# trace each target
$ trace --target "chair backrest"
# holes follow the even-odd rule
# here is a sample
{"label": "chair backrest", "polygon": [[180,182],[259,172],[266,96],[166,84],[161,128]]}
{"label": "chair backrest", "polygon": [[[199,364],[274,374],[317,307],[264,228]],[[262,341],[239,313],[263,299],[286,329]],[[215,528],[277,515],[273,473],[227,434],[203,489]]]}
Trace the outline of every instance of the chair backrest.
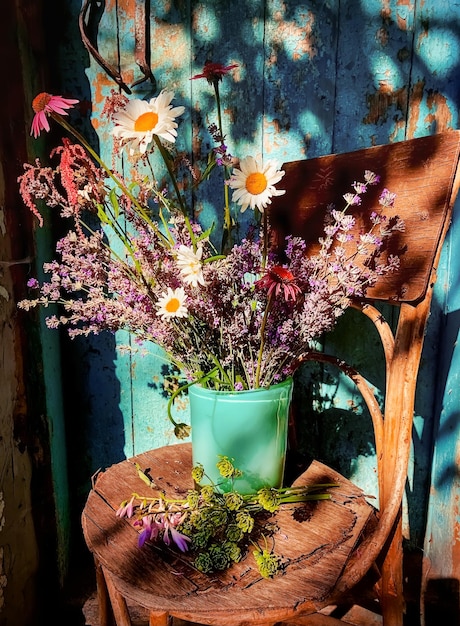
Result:
{"label": "chair backrest", "polygon": [[[365,169],[380,175],[385,187],[397,195],[393,213],[404,220],[406,228],[394,241],[395,250],[401,258],[401,266],[398,272],[380,280],[366,296],[366,300],[354,305],[373,321],[383,343],[386,373],[386,385],[383,415],[372,391],[360,374],[349,365],[331,355],[307,352],[304,359],[333,363],[354,381],[363,395],[370,412],[374,426],[379,483],[379,519],[374,529],[367,535],[354,558],[350,559],[337,585],[337,595],[342,594],[353,587],[366,573],[373,564],[381,560],[381,601],[384,623],[401,624],[403,602],[401,505],[405,488],[410,449],[417,377],[426,327],[441,249],[451,218],[452,208],[459,188],[460,131],[451,130],[440,134],[352,152],[286,163],[283,184],[287,194],[275,198],[270,208],[270,221],[275,232],[274,242],[281,246],[287,233],[302,236],[307,242],[309,251],[315,251],[318,237],[322,231],[325,208],[332,202],[338,209],[343,206],[343,194],[350,191],[353,181],[362,181]],[[399,306],[398,323],[395,334],[372,303],[373,299]],[[366,198],[356,223],[356,230],[365,226],[369,208],[374,209],[376,204]]]}
{"label": "chair backrest", "polygon": [[[378,174],[386,187],[397,195],[394,212],[404,220],[407,228],[397,238],[393,238],[393,244],[401,259],[401,270],[381,280],[373,290],[369,291],[369,299],[414,302],[424,298],[435,257],[443,237],[444,230],[449,214],[459,151],[459,131],[448,131],[441,134],[356,151],[285,163],[283,167],[285,174],[281,185],[287,190],[286,195],[275,198],[270,208],[270,221],[278,236],[278,244],[282,242],[287,234],[302,236],[310,245],[310,251],[314,250],[323,227],[323,221],[326,207],[332,203],[340,210],[344,205],[343,194],[352,191],[352,182],[362,180],[366,169]],[[381,190],[370,186],[362,205],[378,207],[377,195]],[[357,216],[356,230],[362,229],[366,221],[366,211],[353,206],[353,215]]]}

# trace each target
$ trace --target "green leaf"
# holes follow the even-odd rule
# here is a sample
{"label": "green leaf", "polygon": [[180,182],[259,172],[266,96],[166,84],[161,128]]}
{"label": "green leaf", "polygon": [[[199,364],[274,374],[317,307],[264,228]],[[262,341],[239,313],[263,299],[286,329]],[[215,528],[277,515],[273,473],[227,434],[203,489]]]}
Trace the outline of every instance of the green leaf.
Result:
{"label": "green leaf", "polygon": [[214,153],[213,153],[209,155],[213,157],[213,159],[212,160],[208,160],[208,163],[205,169],[201,174],[201,176],[197,184],[198,185],[203,181],[208,179],[216,165],[217,165],[214,157]]}
{"label": "green leaf", "polygon": [[211,226],[198,237],[197,236],[197,241],[200,241],[209,238],[210,234],[211,235],[215,228],[215,223],[213,222]]}
{"label": "green leaf", "polygon": [[120,208],[115,188],[112,188],[109,194],[109,199],[111,203],[113,210],[115,219],[117,219],[120,213]]}
{"label": "green leaf", "polygon": [[110,225],[110,221],[104,209],[103,205],[99,204],[96,205],[97,209],[97,213],[99,221],[103,224],[105,224]]}

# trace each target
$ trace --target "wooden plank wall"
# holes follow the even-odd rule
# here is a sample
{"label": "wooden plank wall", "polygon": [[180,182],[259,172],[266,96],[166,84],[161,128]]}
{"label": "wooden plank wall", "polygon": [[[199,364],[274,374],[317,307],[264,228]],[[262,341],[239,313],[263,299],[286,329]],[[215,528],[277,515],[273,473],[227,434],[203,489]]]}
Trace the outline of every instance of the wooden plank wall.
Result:
{"label": "wooden plank wall", "polygon": [[[164,88],[176,90],[176,102],[188,108],[180,127],[178,146],[203,157],[194,135],[199,118],[207,124],[216,119],[211,90],[205,81],[189,81],[208,58],[225,64],[238,63],[234,76],[223,81],[224,124],[231,153],[241,155],[261,153],[280,162],[392,142],[458,127],[460,36],[460,4],[447,0],[241,0],[233,3],[226,0],[106,0],[104,10],[93,12],[90,30],[101,55],[120,70],[126,84],[141,78],[134,51],[136,23],[145,5],[150,13],[151,67],[157,84],[147,81],[131,89],[134,97],[151,97]],[[421,556],[424,546],[428,580],[450,580],[459,585],[460,563],[458,442],[460,433],[458,414],[460,357],[454,345],[458,327],[458,257],[455,253],[460,235],[456,216],[443,256],[418,389],[413,458],[407,498],[407,520],[410,526],[410,546]],[[66,393],[71,399],[68,408],[68,427],[71,437],[71,480],[84,487],[91,471],[147,449],[175,442],[165,415],[167,397],[163,386],[175,382],[155,347],[149,348],[150,354],[122,354],[118,348],[130,338],[121,336],[66,343]],[[371,493],[375,490],[375,461],[370,433],[357,396],[347,385],[305,373],[306,389],[297,393],[296,402],[303,409],[301,442],[306,454],[311,453],[334,463]],[[104,157],[111,162],[111,138],[100,116],[105,99],[116,85],[82,47],[76,25],[81,0],[66,0],[56,67],[60,92],[83,99],[88,110],[87,131],[91,131]],[[382,378],[375,368],[374,342],[357,342],[352,314],[341,323],[340,330],[330,341],[365,369],[374,386],[381,388]],[[195,207],[206,220],[212,220],[219,208],[219,198],[199,196]]]}

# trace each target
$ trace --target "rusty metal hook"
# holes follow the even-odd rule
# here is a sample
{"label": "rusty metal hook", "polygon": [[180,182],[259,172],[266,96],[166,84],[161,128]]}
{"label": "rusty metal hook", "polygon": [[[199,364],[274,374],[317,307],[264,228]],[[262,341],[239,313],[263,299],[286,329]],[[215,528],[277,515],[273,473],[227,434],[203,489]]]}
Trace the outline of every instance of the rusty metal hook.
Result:
{"label": "rusty metal hook", "polygon": [[88,27],[91,21],[92,8],[101,8],[96,5],[101,5],[103,10],[105,5],[97,0],[84,0],[79,15],[79,27],[82,41],[88,51],[95,60],[106,72],[120,87],[120,88],[128,94],[132,93],[129,87],[123,80],[120,72],[104,59],[99,53],[95,45],[91,41],[88,31]]}
{"label": "rusty metal hook", "polygon": [[[135,24],[135,60],[143,75],[141,78],[132,83],[131,87],[138,85],[147,80],[150,80],[155,89],[156,81],[150,67],[150,0],[145,0],[144,3],[140,2],[136,3]],[[104,9],[104,2],[101,0],[84,0],[79,15],[79,28],[82,41],[88,51],[93,58],[104,70],[119,86],[126,94],[131,94],[132,92],[129,86],[125,83],[119,70],[112,65],[102,57],[97,49],[96,45],[92,43],[89,32],[91,21],[98,11],[100,14]]]}
{"label": "rusty metal hook", "polygon": [[156,87],[156,80],[152,72],[150,65],[150,55],[151,51],[150,46],[150,0],[143,0],[145,1],[136,3],[135,16],[135,60],[141,71],[143,76],[131,84],[132,88],[150,79],[154,90]]}

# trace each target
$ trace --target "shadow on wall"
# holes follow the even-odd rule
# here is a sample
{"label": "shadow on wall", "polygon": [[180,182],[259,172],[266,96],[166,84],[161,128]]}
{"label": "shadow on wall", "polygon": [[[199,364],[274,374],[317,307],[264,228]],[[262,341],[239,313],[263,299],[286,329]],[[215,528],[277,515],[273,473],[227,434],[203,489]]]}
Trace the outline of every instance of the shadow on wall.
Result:
{"label": "shadow on wall", "polygon": [[[328,365],[310,362],[303,365],[296,374],[296,382],[293,399],[293,410],[296,426],[296,460],[297,464],[303,468],[311,459],[315,458],[331,466],[348,478],[359,481],[355,460],[359,457],[367,457],[369,461],[375,457],[375,447],[372,421],[363,398],[352,382],[337,369]],[[343,358],[360,371],[375,390],[378,399],[382,399],[381,391],[384,387],[384,362],[377,357],[381,348],[377,335],[371,340],[373,349],[368,351],[361,341],[356,341],[356,324],[360,329],[360,336],[369,335],[374,332],[372,323],[365,319],[356,311],[348,310],[338,322],[336,329],[328,336],[324,350]],[[340,344],[334,343],[334,337],[342,337]],[[367,481],[365,475],[360,477]]]}

